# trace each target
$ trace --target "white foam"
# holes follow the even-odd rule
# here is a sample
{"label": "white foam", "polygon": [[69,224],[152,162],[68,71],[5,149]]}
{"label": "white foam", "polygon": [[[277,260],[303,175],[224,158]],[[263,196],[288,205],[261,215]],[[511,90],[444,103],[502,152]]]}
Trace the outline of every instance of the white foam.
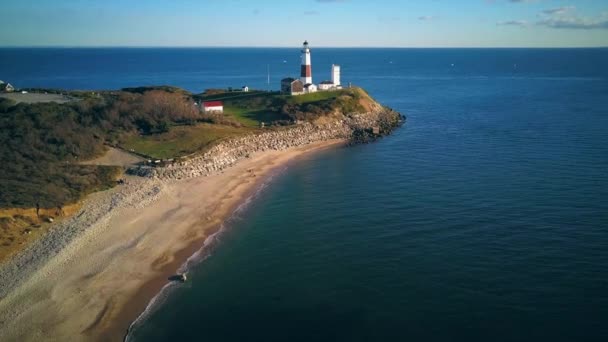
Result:
{"label": "white foam", "polygon": [[176,287],[177,283],[173,282],[169,282],[163,286],[159,293],[152,298],[144,310],[130,325],[128,329],[127,334],[124,339],[125,342],[131,341],[132,332],[136,329],[157,309],[166,301],[169,295],[171,289]]}

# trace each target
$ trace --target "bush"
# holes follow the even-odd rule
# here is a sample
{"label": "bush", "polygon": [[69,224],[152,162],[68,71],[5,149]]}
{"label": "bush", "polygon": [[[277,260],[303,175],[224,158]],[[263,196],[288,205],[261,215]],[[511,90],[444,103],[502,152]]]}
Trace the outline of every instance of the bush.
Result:
{"label": "bush", "polygon": [[243,127],[243,124],[236,120],[232,117],[219,113],[206,113],[201,115],[200,121],[215,124],[232,126],[233,127]]}
{"label": "bush", "polygon": [[0,97],[0,113],[5,113],[11,108],[16,105],[16,102],[10,99]]}

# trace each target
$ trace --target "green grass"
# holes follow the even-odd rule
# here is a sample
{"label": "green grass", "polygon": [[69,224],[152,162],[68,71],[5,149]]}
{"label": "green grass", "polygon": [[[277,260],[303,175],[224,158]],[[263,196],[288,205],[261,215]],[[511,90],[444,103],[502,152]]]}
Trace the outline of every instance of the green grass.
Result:
{"label": "green grass", "polygon": [[205,149],[209,147],[218,140],[233,136],[244,134],[253,131],[248,128],[240,128],[210,124],[199,124],[195,126],[178,126],[172,127],[170,131],[165,133],[141,136],[133,136],[127,139],[122,145],[123,148],[132,149],[137,152],[147,155],[153,158],[163,159],[174,158],[191,154]]}
{"label": "green grass", "polygon": [[248,108],[237,104],[224,104],[224,111],[225,115],[229,115],[235,118],[238,122],[242,123],[245,127],[259,127],[261,121],[267,123],[277,120],[282,119],[282,116],[274,110],[266,108],[262,106],[256,106],[252,108]]}
{"label": "green grass", "polygon": [[336,109],[342,109],[342,112],[350,112],[361,111],[358,101],[364,94],[357,88],[332,91],[322,91],[314,93],[294,96],[287,95],[276,92],[256,91],[246,92],[227,92],[208,95],[196,95],[199,100],[208,101],[215,100],[224,102],[224,113],[247,127],[259,127],[260,122],[269,123],[282,120],[289,121],[293,118],[289,116],[298,111],[306,112],[310,111],[320,115],[323,111],[330,112]]}
{"label": "green grass", "polygon": [[288,103],[299,104],[311,103],[325,100],[332,99],[344,94],[344,91],[322,91],[320,92],[312,93],[295,96],[289,96],[287,99]]}
{"label": "green grass", "polygon": [[224,101],[224,113],[231,116],[244,125],[248,127],[258,127],[261,122],[269,123],[273,121],[289,119],[282,111],[283,105],[302,105],[318,103],[336,98],[342,95],[351,94],[351,90],[346,89],[338,91],[327,91],[294,96],[285,95],[278,92],[266,92],[258,91],[245,93],[239,92],[223,93],[205,96],[200,97],[203,101],[214,100]]}
{"label": "green grass", "polygon": [[244,92],[236,91],[234,92],[229,92],[221,93],[210,95],[205,95],[199,96],[203,101],[228,100],[243,99],[257,97],[268,97],[275,96],[281,94],[278,92],[274,92],[256,91]]}
{"label": "green grass", "polygon": [[285,97],[278,92],[256,91],[245,92],[235,91],[233,92],[226,92],[209,95],[196,95],[195,99],[206,101],[223,101],[224,105],[224,113],[234,118],[246,127],[259,127],[260,122],[267,122],[283,119],[278,111],[284,100],[277,102],[277,99]]}
{"label": "green grass", "polygon": [[256,113],[259,111],[253,110],[249,110],[243,107],[233,105],[225,104],[224,107],[224,111],[225,115],[229,115],[233,117],[238,121],[244,125],[250,127],[258,126],[261,118],[256,117]]}

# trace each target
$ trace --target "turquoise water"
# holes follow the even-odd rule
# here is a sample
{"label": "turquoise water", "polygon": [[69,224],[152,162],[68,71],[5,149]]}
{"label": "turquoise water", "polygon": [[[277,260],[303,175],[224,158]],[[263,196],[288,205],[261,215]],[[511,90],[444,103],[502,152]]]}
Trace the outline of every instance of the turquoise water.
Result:
{"label": "turquoise water", "polygon": [[[407,123],[391,136],[372,144],[326,151],[295,162],[278,171],[262,190],[227,223],[224,231],[197,262],[189,263],[189,282],[166,289],[146,316],[135,325],[129,339],[137,341],[403,341],[604,341],[608,340],[608,69],[608,49],[553,50],[505,49],[497,50],[315,49],[313,53],[313,77],[319,79],[332,62],[342,63],[343,79],[365,87],[377,100],[407,115]],[[90,51],[0,51],[0,57],[32,53],[62,54],[73,66],[81,54],[98,56],[99,67],[86,78],[83,71],[70,71],[73,83],[54,79],[54,71],[40,76],[25,70],[10,76],[17,85],[41,84],[46,76],[61,87],[88,88],[116,87],[147,83],[170,83],[194,90],[214,86],[265,86],[266,63],[279,75],[297,74],[297,49],[115,49]],[[241,60],[254,61],[255,71],[241,66]],[[121,74],[120,59],[132,67]],[[172,56],[175,63],[160,63]]]}

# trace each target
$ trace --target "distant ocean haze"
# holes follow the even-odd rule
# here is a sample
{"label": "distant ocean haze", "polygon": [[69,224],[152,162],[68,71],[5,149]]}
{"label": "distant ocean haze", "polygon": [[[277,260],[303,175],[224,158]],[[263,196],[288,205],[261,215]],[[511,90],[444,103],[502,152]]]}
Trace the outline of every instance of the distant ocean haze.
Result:
{"label": "distant ocean haze", "polygon": [[[187,340],[230,341],[337,341],[419,340],[438,341],[604,341],[608,340],[608,138],[608,49],[316,49],[312,44],[312,73],[314,83],[329,79],[331,64],[341,64],[343,83],[361,86],[380,102],[408,116],[404,128],[373,144],[331,150],[297,161],[278,173],[244,210],[231,219],[207,259],[189,268],[188,283],[172,288],[136,326],[129,339],[139,341]],[[17,87],[104,89],[156,84],[176,85],[197,93],[207,88],[241,87],[278,89],[280,78],[299,75],[299,48],[272,49],[0,49],[0,76]],[[266,84],[269,65],[272,84]]]}

